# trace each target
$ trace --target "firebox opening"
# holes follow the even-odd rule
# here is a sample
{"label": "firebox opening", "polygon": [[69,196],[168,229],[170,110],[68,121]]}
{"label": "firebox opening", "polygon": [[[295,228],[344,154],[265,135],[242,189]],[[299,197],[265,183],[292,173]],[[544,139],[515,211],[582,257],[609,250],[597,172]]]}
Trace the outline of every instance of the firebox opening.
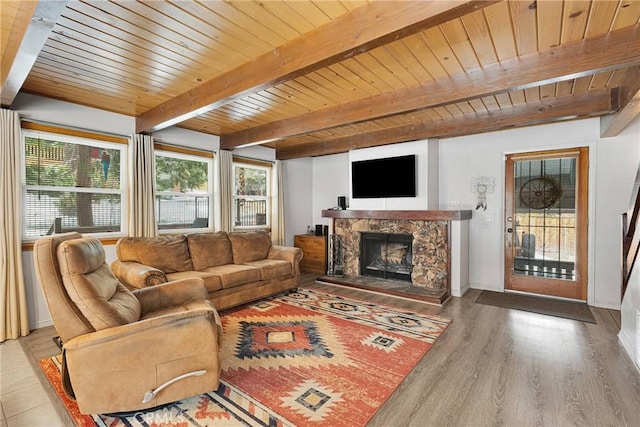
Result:
{"label": "firebox opening", "polygon": [[409,234],[377,233],[361,233],[360,244],[360,275],[366,276],[378,277],[388,279],[401,280],[411,282],[412,264],[412,246],[413,236]]}

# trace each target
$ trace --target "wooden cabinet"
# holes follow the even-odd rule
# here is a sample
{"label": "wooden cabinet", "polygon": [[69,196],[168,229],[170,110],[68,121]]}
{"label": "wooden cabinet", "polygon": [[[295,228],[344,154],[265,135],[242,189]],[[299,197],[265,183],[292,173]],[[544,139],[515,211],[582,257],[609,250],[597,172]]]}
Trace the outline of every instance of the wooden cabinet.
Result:
{"label": "wooden cabinet", "polygon": [[303,235],[294,235],[294,246],[301,248],[304,255],[300,263],[301,272],[325,275],[327,271],[327,249],[326,251],[327,240],[327,236]]}

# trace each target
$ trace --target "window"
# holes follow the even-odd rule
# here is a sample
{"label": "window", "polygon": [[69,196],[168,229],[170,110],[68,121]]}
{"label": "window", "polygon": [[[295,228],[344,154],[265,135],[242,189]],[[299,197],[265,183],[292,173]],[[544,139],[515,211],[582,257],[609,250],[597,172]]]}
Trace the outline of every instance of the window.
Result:
{"label": "window", "polygon": [[211,153],[209,158],[200,155],[186,154],[180,151],[192,151],[175,149],[171,151],[158,150],[156,144],[156,216],[159,230],[170,230],[174,232],[178,230],[208,229],[212,228],[212,205],[213,201],[212,192],[213,162]]}
{"label": "window", "polygon": [[48,234],[75,231],[83,233],[126,233],[123,228],[124,208],[124,195],[125,169],[120,166],[126,164],[126,138],[120,138],[125,143],[112,143],[96,139],[23,129],[24,160],[22,173],[24,213],[22,234],[24,239],[33,239]]}
{"label": "window", "polygon": [[268,228],[270,225],[270,186],[271,168],[267,166],[263,166],[255,164],[245,163],[239,161],[234,163],[233,167],[234,171],[234,211],[233,215],[235,228]]}

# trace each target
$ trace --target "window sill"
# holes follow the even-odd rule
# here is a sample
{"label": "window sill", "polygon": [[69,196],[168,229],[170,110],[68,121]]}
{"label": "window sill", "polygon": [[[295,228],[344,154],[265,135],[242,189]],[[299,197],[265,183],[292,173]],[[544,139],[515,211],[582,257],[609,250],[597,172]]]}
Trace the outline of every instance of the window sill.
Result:
{"label": "window sill", "polygon": [[[127,237],[125,234],[118,233],[117,235],[109,236],[93,236],[99,240],[103,245],[115,245],[120,238]],[[32,239],[34,240],[22,241],[22,251],[32,251],[35,243],[39,239]],[[83,235],[86,236],[90,236],[92,235]]]}

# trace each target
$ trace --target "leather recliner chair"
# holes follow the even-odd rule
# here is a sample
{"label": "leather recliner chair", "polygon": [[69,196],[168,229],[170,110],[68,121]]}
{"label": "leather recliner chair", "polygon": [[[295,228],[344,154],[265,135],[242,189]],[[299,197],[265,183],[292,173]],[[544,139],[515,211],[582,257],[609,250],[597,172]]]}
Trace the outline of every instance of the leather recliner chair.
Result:
{"label": "leather recliner chair", "polygon": [[78,233],[66,233],[42,238],[34,244],[34,257],[37,277],[43,290],[54,325],[63,343],[63,365],[62,376],[65,392],[76,401],[83,414],[108,413],[143,410],[218,389],[220,368],[219,352],[222,330],[217,311],[209,300],[201,278],[180,280],[131,292],[117,280],[105,262],[105,253],[102,244],[95,238],[83,237]]}

